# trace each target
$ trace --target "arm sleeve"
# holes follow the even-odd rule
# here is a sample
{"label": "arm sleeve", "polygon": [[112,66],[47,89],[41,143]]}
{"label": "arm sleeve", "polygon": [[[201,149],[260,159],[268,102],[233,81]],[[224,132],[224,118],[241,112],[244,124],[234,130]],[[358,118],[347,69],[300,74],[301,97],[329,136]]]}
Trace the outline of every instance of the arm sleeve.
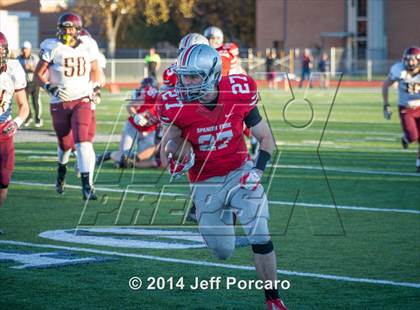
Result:
{"label": "arm sleeve", "polygon": [[246,116],[244,120],[246,127],[249,128],[256,126],[262,119],[261,114],[260,116],[259,111],[257,106],[255,106]]}
{"label": "arm sleeve", "polygon": [[39,58],[44,61],[48,63],[51,63],[53,60],[52,45],[54,44],[47,39],[41,43],[40,48]]}
{"label": "arm sleeve", "polygon": [[89,42],[90,56],[90,62],[91,62],[98,59],[99,49],[97,43],[94,39],[90,38]]}
{"label": "arm sleeve", "polygon": [[400,79],[401,75],[402,70],[403,72],[403,67],[401,63],[397,63],[392,66],[388,75],[388,77],[391,81],[395,81]]}

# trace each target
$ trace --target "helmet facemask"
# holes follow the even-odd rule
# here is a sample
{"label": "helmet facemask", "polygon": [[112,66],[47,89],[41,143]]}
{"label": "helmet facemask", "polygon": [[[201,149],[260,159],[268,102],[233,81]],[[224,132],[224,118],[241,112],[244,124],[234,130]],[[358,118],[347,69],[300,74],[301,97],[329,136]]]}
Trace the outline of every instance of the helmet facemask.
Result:
{"label": "helmet facemask", "polygon": [[[406,55],[405,57],[404,55],[403,62],[404,66],[408,71],[413,72],[418,70],[419,68],[420,70],[420,60],[414,55]],[[410,60],[415,60],[411,62],[411,64],[410,65]],[[413,63],[415,64],[412,64]]]}
{"label": "helmet facemask", "polygon": [[[214,87],[220,78],[220,73],[214,73],[214,69],[215,65],[210,69],[208,73],[201,71],[180,69],[176,69],[177,78],[177,82],[175,86],[176,91],[182,100],[189,102],[201,99],[210,93],[214,91]],[[183,80],[183,76],[199,76],[202,78],[202,82],[200,84],[184,85]]]}
{"label": "helmet facemask", "polygon": [[420,48],[416,46],[411,46],[404,51],[402,59],[403,64],[406,70],[413,73],[418,73],[420,70]]}
{"label": "helmet facemask", "polygon": [[182,52],[178,57],[176,67],[174,70],[177,76],[177,82],[174,88],[182,100],[188,102],[200,99],[203,103],[204,102],[203,98],[214,91],[215,87],[221,78],[221,58],[217,51],[205,44],[199,44],[191,46]]}
{"label": "helmet facemask", "polygon": [[1,68],[6,64],[8,57],[8,47],[4,45],[0,45],[0,68]]}
{"label": "helmet facemask", "polygon": [[[58,30],[57,35],[59,39],[64,45],[71,46],[79,39],[80,35],[80,29],[74,26],[73,23],[69,22],[70,23],[65,23],[58,26],[57,28]],[[68,28],[75,28],[75,30],[76,30],[74,34],[70,34],[66,32],[67,27]]]}

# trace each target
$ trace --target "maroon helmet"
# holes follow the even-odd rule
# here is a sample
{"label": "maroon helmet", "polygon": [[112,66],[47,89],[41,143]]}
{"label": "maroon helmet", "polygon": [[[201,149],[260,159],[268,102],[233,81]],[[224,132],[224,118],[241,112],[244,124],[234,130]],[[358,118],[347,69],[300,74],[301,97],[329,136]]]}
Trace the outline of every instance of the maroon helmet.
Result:
{"label": "maroon helmet", "polygon": [[9,53],[8,46],[8,42],[6,37],[1,31],[0,34],[0,68],[3,67],[6,63],[8,56],[8,51]]}
{"label": "maroon helmet", "polygon": [[[60,41],[64,44],[69,45],[72,37],[76,40],[78,39],[83,26],[81,17],[78,15],[74,13],[63,13],[59,18],[57,24],[57,28],[58,32],[57,34]],[[76,34],[73,36],[66,34],[65,29],[66,28],[70,28],[72,27],[76,28]]]}
{"label": "maroon helmet", "polygon": [[156,88],[158,87],[158,84],[155,78],[151,77],[147,77],[143,79],[140,84],[141,86],[141,88],[145,88],[146,86],[150,86]]}
{"label": "maroon helmet", "polygon": [[[402,60],[405,68],[409,71],[414,71],[418,68],[420,68],[420,48],[416,46],[412,46],[405,49],[405,50],[403,54]],[[415,60],[415,61],[410,63],[410,60]]]}

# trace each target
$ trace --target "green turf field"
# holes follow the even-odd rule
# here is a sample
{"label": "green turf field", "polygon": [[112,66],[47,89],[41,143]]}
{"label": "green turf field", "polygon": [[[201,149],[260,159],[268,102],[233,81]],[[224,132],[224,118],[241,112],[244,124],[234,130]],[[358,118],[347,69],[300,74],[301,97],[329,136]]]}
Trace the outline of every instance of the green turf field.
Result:
{"label": "green turf field", "polygon": [[[277,141],[278,150],[264,181],[270,203],[270,226],[278,260],[279,279],[290,281],[290,289],[279,291],[289,309],[420,309],[420,174],[415,173],[416,145],[405,151],[400,146],[400,127],[396,113],[390,122],[383,120],[380,89],[340,89],[333,106],[334,90],[311,89],[304,100],[304,90],[294,90],[296,100],[286,104],[293,98],[290,92],[261,90],[262,110],[269,122]],[[168,186],[169,176],[164,170],[117,170],[108,162],[97,171],[95,184],[100,200],[83,204],[77,179],[72,170],[74,157],[69,164],[68,190],[64,196],[58,196],[54,191],[56,143],[45,141],[45,134],[34,141],[16,144],[16,166],[6,205],[0,212],[0,226],[6,233],[0,236],[0,274],[1,288],[0,309],[132,309],[265,309],[263,291],[234,288],[226,290],[225,277],[234,277],[238,280],[256,279],[250,246],[238,247],[232,257],[226,261],[215,260],[197,237],[195,227],[183,222],[184,212],[189,205],[186,177]],[[118,118],[124,96],[105,93],[103,101],[97,110],[97,135],[106,138],[113,133],[118,136],[126,117],[124,113]],[[17,254],[28,257],[76,259],[72,264],[62,265],[51,262],[48,269],[38,260],[38,268],[15,268],[34,261],[13,261],[6,255]],[[193,290],[189,287],[197,276],[201,281],[220,276],[222,280],[220,289]],[[166,281],[154,290],[146,289],[149,277],[164,277]],[[129,279],[135,276],[144,280],[141,290],[130,290]],[[117,143],[95,143],[97,153],[117,147]],[[48,106],[44,104],[45,125],[41,132],[51,129]],[[175,283],[182,278],[186,287],[170,287],[171,276]],[[396,97],[393,93],[394,112]]]}

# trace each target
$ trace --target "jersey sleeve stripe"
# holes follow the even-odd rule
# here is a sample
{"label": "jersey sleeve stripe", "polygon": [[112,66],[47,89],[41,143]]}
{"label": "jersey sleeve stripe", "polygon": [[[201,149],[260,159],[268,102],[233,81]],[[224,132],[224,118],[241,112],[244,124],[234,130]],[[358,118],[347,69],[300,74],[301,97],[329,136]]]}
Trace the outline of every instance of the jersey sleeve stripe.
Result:
{"label": "jersey sleeve stripe", "polygon": [[251,106],[256,105],[256,104],[258,101],[258,99],[256,99],[249,104]]}

